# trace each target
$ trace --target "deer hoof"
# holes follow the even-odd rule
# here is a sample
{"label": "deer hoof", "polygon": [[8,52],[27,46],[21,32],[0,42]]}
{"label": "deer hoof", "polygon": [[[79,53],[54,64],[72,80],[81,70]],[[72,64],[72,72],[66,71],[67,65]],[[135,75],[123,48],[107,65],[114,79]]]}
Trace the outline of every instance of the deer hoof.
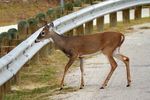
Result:
{"label": "deer hoof", "polygon": [[83,89],[83,87],[80,87],[80,89]]}
{"label": "deer hoof", "polygon": [[81,88],[79,89],[83,89],[84,85],[83,85],[79,87]]}
{"label": "deer hoof", "polygon": [[102,89],[104,89],[104,87],[99,88]]}
{"label": "deer hoof", "polygon": [[130,87],[129,83],[127,86],[126,84],[126,87]]}
{"label": "deer hoof", "polygon": [[63,89],[62,86],[59,90],[61,91]]}

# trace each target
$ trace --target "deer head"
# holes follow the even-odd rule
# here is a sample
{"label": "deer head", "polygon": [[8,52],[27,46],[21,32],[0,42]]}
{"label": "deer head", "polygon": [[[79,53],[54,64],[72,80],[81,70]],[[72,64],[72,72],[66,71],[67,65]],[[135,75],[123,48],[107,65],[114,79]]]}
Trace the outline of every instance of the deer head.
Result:
{"label": "deer head", "polygon": [[52,36],[50,35],[54,33],[52,32],[51,31],[54,25],[53,24],[52,22],[49,26],[46,21],[45,24],[45,25],[43,29],[40,33],[36,40],[35,39],[35,43],[39,42],[45,39],[48,39]]}

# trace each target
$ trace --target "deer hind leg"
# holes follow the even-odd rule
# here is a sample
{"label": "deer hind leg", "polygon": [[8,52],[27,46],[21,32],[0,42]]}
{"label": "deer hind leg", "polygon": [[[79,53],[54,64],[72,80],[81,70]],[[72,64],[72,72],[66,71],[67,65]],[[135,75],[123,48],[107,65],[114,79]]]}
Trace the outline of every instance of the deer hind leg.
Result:
{"label": "deer hind leg", "polygon": [[64,79],[69,68],[73,63],[77,57],[75,56],[74,56],[70,58],[66,66],[65,67],[64,73],[63,76],[61,83],[61,87],[60,90],[62,90],[64,85]]}
{"label": "deer hind leg", "polygon": [[111,77],[117,66],[117,64],[113,57],[112,56],[108,56],[109,61],[111,66],[111,69],[104,82],[101,88],[99,89],[104,89],[105,85],[106,87]]}
{"label": "deer hind leg", "polygon": [[84,79],[83,75],[84,71],[83,66],[83,57],[79,57],[80,61],[80,65],[81,75],[81,83],[80,88],[81,90],[84,86]]}
{"label": "deer hind leg", "polygon": [[114,54],[114,57],[122,61],[122,63],[123,61],[126,67],[127,79],[127,86],[128,88],[131,84],[131,78],[130,71],[129,62],[129,58],[121,54]]}

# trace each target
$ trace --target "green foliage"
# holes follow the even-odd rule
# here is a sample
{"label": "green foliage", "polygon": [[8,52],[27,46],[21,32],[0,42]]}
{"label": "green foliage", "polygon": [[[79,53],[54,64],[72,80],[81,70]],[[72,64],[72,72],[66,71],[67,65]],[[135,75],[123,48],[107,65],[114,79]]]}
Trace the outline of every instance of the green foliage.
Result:
{"label": "green foliage", "polygon": [[68,3],[65,4],[65,10],[72,11],[73,9],[73,3],[68,2]]}
{"label": "green foliage", "polygon": [[81,2],[85,3],[86,0],[81,0]]}
{"label": "green foliage", "polygon": [[82,1],[80,0],[76,0],[73,5],[76,7],[81,7],[82,5]]}
{"label": "green foliage", "polygon": [[21,20],[23,21],[18,22],[18,33],[22,33],[22,30],[27,29],[29,26],[28,22],[25,20]]}
{"label": "green foliage", "polygon": [[21,27],[27,27],[28,25],[27,21],[23,20],[21,21],[19,21],[18,25]]}
{"label": "green foliage", "polygon": [[31,26],[35,26],[39,23],[38,22],[35,18],[29,18],[27,21],[30,27]]}
{"label": "green foliage", "polygon": [[60,18],[62,16],[63,12],[63,11],[62,7],[58,6],[58,7],[54,9],[54,12],[55,18]]}
{"label": "green foliage", "polygon": [[51,8],[50,7],[46,13],[48,16],[53,16],[54,10]]}
{"label": "green foliage", "polygon": [[8,30],[8,34],[9,38],[8,36],[9,40],[15,39],[17,37],[17,33],[18,33],[17,29],[13,28],[12,28]]}
{"label": "green foliage", "polygon": [[44,13],[40,13],[36,15],[36,18],[38,22],[42,20],[45,20],[46,18],[46,14]]}
{"label": "green foliage", "polygon": [[83,3],[92,4],[92,0],[81,0]]}
{"label": "green foliage", "polygon": [[5,38],[6,39],[8,39],[8,33],[7,32],[4,32],[0,33],[0,41]]}

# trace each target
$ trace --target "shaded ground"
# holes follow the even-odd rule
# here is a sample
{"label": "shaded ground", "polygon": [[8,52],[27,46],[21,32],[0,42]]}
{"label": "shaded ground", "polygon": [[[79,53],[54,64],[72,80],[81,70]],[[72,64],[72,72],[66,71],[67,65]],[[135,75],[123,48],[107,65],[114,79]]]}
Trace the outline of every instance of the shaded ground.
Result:
{"label": "shaded ground", "polygon": [[[149,62],[150,56],[150,40],[149,42],[150,36],[150,23],[139,25],[132,27],[134,28],[130,28],[131,32],[131,33],[126,36],[126,39],[123,45],[122,44],[121,52],[129,57],[130,59],[131,64],[132,86],[128,88],[126,86],[126,73],[125,68],[122,62],[118,61],[118,67],[112,77],[106,89],[102,90],[99,89],[106,76],[107,75],[110,68],[107,60],[104,55],[98,54],[97,54],[91,58],[86,59],[84,62],[84,66],[85,72],[84,76],[85,80],[85,85],[84,89],[75,91],[76,92],[72,92],[65,94],[61,94],[53,96],[50,96],[49,99],[58,100],[149,100],[150,98],[150,84],[149,86],[150,80],[150,60]],[[80,84],[80,72],[79,67],[67,75],[65,82],[66,83],[66,87],[79,88]]]}

